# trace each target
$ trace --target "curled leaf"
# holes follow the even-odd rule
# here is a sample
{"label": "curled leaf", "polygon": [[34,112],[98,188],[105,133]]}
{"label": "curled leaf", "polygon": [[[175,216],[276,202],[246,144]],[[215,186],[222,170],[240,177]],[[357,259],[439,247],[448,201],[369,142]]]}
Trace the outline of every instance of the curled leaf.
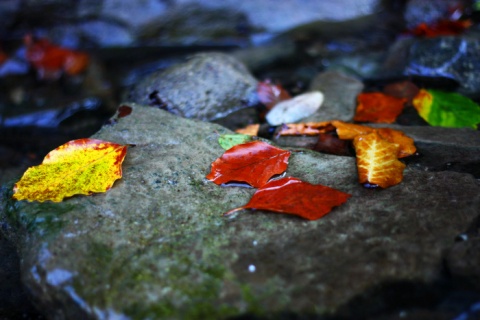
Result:
{"label": "curled leaf", "polygon": [[367,126],[349,123],[344,122],[340,121],[332,121],[332,126],[336,127],[337,135],[338,135],[340,139],[350,140],[354,139],[357,135],[363,134],[367,134],[372,132],[375,130],[372,128]]}
{"label": "curled leaf", "polygon": [[351,195],[332,188],[321,185],[314,185],[292,177],[288,177],[270,181],[258,189],[248,203],[242,207],[231,210],[223,215],[229,215],[237,211],[244,209],[251,209],[266,210],[281,213],[296,215],[309,220],[317,220],[330,212],[333,207],[338,206],[346,202]]}
{"label": "curled leaf", "polygon": [[295,136],[300,135],[316,135],[327,132],[332,130],[332,127],[329,121],[322,122],[314,122],[302,123],[294,124],[296,123],[287,124],[283,124],[279,132],[279,136],[287,136],[291,135]]}
{"label": "curled leaf", "polygon": [[371,133],[363,135],[358,135],[353,141],[357,159],[357,166],[359,181],[362,185],[366,183],[377,185],[383,188],[395,185],[401,182],[403,178],[403,172],[405,165],[397,159],[397,156],[399,148],[398,144],[391,143],[380,137],[376,131]]}
{"label": "curled leaf", "polygon": [[283,173],[287,168],[290,152],[273,146],[261,141],[255,141],[237,145],[229,149],[219,158],[212,163],[211,172],[205,177],[219,185],[223,183],[232,182],[245,182],[254,187],[261,187],[274,175]]}
{"label": "curled leaf", "polygon": [[19,200],[37,201],[42,202],[48,200],[59,202],[68,197],[78,194],[88,195],[95,192],[104,192],[111,188],[115,180],[122,178],[122,170],[121,166],[127,151],[126,146],[110,142],[93,139],[80,139],[70,141],[47,154],[41,165],[30,167],[19,181],[15,184],[13,198]]}

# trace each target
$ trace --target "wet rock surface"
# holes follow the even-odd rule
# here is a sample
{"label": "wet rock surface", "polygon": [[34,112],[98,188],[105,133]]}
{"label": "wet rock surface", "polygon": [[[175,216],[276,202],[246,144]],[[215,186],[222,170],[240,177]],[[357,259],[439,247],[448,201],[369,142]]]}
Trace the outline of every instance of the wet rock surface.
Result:
{"label": "wet rock surface", "polygon": [[[352,199],[320,220],[308,222],[294,217],[263,212],[243,212],[231,219],[221,218],[221,213],[245,203],[253,193],[252,189],[218,187],[205,179],[212,161],[224,152],[216,141],[219,134],[229,131],[217,125],[180,118],[159,109],[131,104],[131,114],[102,129],[94,137],[116,142],[133,144],[124,163],[124,176],[107,193],[86,197],[75,197],[61,203],[14,203],[9,199],[10,189],[3,189],[2,206],[2,222],[7,223],[6,234],[16,243],[20,252],[24,280],[49,318],[107,318],[111,317],[154,318],[162,317],[183,318],[273,315],[367,317],[387,315],[394,311],[415,314],[416,307],[431,308],[442,303],[456,285],[447,275],[449,271],[471,280],[476,275],[456,259],[465,255],[474,263],[476,255],[464,254],[466,249],[456,249],[455,237],[468,229],[480,211],[480,184],[471,174],[444,171],[436,172],[423,171],[408,167],[403,183],[385,190],[368,190],[357,183],[354,158],[326,155],[305,150],[293,152],[287,174],[314,183],[320,183],[353,194]],[[447,313],[455,315],[468,309],[468,304]],[[450,266],[446,271],[443,261],[449,256]]]}
{"label": "wet rock surface", "polygon": [[257,80],[253,77],[242,63],[231,56],[221,53],[209,53],[192,56],[186,63],[176,65],[166,70],[151,74],[136,85],[129,94],[128,99],[136,102],[158,107],[184,117],[205,120],[212,120],[223,117],[237,110],[257,104],[256,90]]}

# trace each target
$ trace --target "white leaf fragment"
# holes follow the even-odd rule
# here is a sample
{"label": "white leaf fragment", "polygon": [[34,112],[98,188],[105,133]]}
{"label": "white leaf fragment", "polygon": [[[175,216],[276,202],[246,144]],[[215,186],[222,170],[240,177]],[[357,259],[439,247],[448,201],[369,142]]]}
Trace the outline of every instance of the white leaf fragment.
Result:
{"label": "white leaf fragment", "polygon": [[324,100],[324,96],[322,92],[318,91],[311,92],[308,92],[297,96],[291,99],[285,100],[278,103],[272,108],[266,116],[266,119],[269,124],[273,126],[279,125],[285,123],[293,123],[311,115],[319,109]]}

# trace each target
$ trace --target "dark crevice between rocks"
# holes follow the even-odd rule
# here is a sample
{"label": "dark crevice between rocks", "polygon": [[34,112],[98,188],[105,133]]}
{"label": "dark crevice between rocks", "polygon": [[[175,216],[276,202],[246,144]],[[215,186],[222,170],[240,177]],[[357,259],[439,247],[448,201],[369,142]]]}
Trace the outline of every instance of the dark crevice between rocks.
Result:
{"label": "dark crevice between rocks", "polygon": [[0,320],[14,320],[18,319],[39,320],[43,320],[44,318],[33,305],[31,301],[29,291],[24,286],[21,281],[20,270],[20,263],[18,255],[12,243],[9,242],[0,231],[0,251],[1,263],[2,265],[0,269]]}
{"label": "dark crevice between rocks", "polygon": [[475,178],[480,179],[480,149],[477,147],[470,147],[450,145],[415,142],[417,149],[417,155],[403,159],[407,165],[411,168],[428,171],[432,171],[436,172],[441,171],[451,171],[472,174]]}

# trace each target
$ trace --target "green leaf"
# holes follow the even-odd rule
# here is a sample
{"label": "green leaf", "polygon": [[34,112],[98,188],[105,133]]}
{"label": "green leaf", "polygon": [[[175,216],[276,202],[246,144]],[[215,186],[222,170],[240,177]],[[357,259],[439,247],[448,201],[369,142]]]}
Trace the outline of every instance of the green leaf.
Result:
{"label": "green leaf", "polygon": [[227,150],[236,145],[241,144],[252,141],[253,137],[249,135],[239,134],[224,134],[219,137],[218,141],[220,145],[223,149]]}
{"label": "green leaf", "polygon": [[428,90],[422,89],[413,100],[413,104],[420,116],[432,126],[436,126],[458,128],[467,127],[477,129],[477,126],[480,122],[480,106],[468,98],[459,94],[434,90]]}

